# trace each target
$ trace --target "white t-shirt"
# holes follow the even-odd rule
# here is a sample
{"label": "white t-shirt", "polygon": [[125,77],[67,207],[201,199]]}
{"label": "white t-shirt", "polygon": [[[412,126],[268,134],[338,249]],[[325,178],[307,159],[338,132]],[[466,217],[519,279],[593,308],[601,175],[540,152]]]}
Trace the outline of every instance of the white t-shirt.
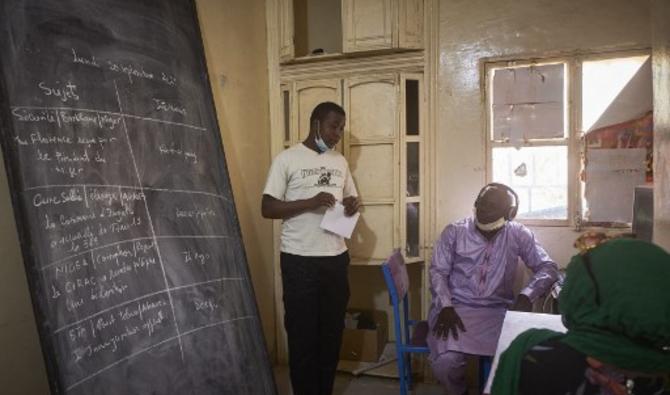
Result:
{"label": "white t-shirt", "polygon": [[[263,193],[283,201],[292,201],[310,198],[323,191],[330,193],[339,201],[348,196],[357,196],[357,192],[345,158],[338,152],[331,149],[321,155],[300,143],[280,153],[273,161]],[[334,256],[345,252],[347,248],[342,237],[333,233],[321,229],[320,224],[326,208],[322,207],[316,210],[306,212],[284,220],[282,224],[281,241],[281,252],[304,256]]]}

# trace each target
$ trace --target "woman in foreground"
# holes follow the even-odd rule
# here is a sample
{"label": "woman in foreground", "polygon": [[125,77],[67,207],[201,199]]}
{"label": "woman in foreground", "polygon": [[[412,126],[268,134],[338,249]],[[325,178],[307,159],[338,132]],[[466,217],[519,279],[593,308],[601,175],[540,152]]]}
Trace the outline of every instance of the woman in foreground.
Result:
{"label": "woman in foreground", "polygon": [[533,329],[520,334],[502,355],[493,382],[492,395],[520,394],[567,395],[612,394],[669,394],[666,381],[670,366],[670,255],[658,246],[643,241],[628,239],[618,239],[609,241],[574,257],[568,267],[565,285],[560,295],[559,308],[568,333],[564,334],[542,329]]}

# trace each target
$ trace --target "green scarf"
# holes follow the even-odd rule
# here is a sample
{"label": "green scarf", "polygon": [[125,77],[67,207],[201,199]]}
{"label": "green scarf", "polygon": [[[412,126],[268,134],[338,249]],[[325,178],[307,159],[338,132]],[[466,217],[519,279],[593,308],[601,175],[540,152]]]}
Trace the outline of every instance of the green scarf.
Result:
{"label": "green scarf", "polygon": [[670,371],[670,290],[670,255],[653,244],[631,239],[618,239],[604,243],[584,255],[578,255],[572,258],[567,270],[566,283],[560,295],[559,306],[568,333],[564,335],[545,330],[530,330],[520,335],[502,355],[494,379],[492,395],[516,394],[522,358],[531,347],[555,336],[560,336],[560,340],[580,352],[620,369],[652,374]]}
{"label": "green scarf", "polygon": [[511,395],[516,394],[519,383],[519,376],[522,360],[527,351],[536,345],[553,337],[562,336],[562,333],[557,332],[545,329],[531,329],[522,333],[514,339],[506,351],[501,354],[495,374],[491,390],[491,395]]}

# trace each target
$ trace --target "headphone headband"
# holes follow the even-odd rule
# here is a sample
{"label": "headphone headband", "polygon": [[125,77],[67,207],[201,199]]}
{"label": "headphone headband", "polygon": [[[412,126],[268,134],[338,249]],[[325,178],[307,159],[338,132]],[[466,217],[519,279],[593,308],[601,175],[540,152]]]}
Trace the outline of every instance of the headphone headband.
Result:
{"label": "headphone headband", "polygon": [[517,193],[513,189],[506,185],[501,183],[491,182],[482,188],[477,196],[475,203],[475,208],[477,207],[480,200],[487,190],[495,188],[505,190],[508,194],[512,195],[514,199],[514,203],[510,205],[508,211],[505,215],[504,218],[509,221],[515,219],[518,209],[519,203],[519,199]]}

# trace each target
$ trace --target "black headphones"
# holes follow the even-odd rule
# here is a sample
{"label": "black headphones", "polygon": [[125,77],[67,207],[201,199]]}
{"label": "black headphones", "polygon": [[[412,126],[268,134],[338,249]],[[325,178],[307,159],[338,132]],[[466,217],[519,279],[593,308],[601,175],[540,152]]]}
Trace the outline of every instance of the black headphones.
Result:
{"label": "black headphones", "polygon": [[504,184],[498,183],[493,182],[486,185],[481,189],[476,199],[476,200],[474,205],[476,209],[480,200],[487,190],[492,189],[502,189],[514,197],[514,203],[509,207],[506,215],[504,216],[505,220],[510,221],[516,217],[518,209],[519,203],[519,199],[517,193],[513,189],[508,186]]}

